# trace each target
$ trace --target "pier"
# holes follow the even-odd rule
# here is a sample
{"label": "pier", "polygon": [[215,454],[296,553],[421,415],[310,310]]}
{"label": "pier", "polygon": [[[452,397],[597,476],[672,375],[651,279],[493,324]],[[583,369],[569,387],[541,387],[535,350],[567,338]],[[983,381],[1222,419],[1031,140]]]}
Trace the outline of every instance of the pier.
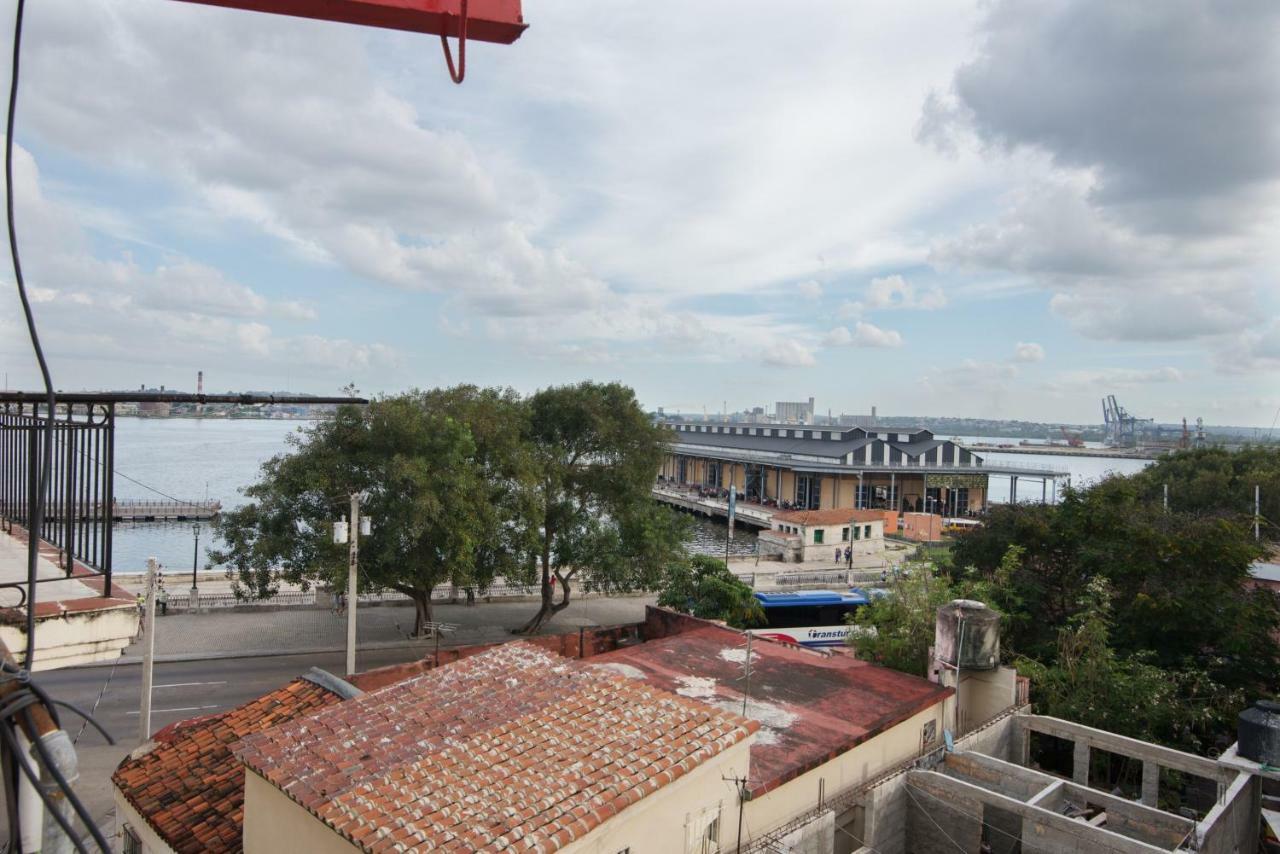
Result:
{"label": "pier", "polygon": [[[209,520],[221,511],[221,502],[216,500],[188,500],[116,499],[112,503],[111,521],[149,522]],[[70,509],[73,520],[84,521],[105,516],[101,502],[90,505],[72,505]],[[55,504],[47,511],[46,518],[52,520],[65,520],[67,508],[65,504]]]}
{"label": "pier", "polygon": [[[653,497],[662,502],[686,511],[710,517],[728,519],[728,500],[701,496],[695,491],[656,486],[652,490]],[[771,528],[774,510],[738,500],[735,504],[735,521],[739,524],[745,524],[765,529]]]}
{"label": "pier", "polygon": [[985,453],[1051,455],[1060,456],[1155,460],[1164,456],[1171,449],[1165,448],[1103,448],[1073,447],[1065,445],[1013,445],[965,444],[964,448]]}

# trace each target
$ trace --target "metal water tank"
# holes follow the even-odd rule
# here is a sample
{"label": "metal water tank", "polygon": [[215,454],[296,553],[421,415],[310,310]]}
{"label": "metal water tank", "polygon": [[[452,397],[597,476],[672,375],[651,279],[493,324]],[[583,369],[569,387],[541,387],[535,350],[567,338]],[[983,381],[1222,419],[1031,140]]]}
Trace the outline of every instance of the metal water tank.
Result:
{"label": "metal water tank", "polygon": [[1280,767],[1280,702],[1261,700],[1255,702],[1254,706],[1241,712],[1238,718],[1238,754],[1247,759],[1272,766]]}
{"label": "metal water tank", "polygon": [[935,637],[935,658],[962,670],[992,670],[1000,664],[999,633],[1000,614],[983,603],[975,600],[957,599],[938,608]]}

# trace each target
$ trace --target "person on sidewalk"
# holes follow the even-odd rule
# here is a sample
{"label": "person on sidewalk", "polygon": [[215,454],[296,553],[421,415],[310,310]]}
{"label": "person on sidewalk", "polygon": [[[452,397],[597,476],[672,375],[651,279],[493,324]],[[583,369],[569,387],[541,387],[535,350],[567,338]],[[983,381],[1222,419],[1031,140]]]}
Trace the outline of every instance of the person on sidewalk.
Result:
{"label": "person on sidewalk", "polygon": [[851,547],[847,546],[844,550],[844,558],[848,568],[851,570],[852,566],[852,554]]}
{"label": "person on sidewalk", "polygon": [[157,596],[157,603],[162,616],[167,616],[168,593],[162,582],[161,582],[158,589]]}

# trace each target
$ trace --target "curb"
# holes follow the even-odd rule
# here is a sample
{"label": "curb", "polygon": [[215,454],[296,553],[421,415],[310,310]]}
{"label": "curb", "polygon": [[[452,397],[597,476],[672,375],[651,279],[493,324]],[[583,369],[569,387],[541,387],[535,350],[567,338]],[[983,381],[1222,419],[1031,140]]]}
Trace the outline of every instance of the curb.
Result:
{"label": "curb", "polygon": [[[154,656],[154,663],[174,663],[229,659],[260,658],[337,653],[345,652],[346,646],[328,646],[285,650],[269,649],[240,650],[202,653],[184,653],[158,654]],[[420,649],[434,652],[435,646],[431,639],[415,642],[403,641],[379,642],[357,646],[357,652],[364,652],[395,649]],[[71,669],[142,665],[142,656],[122,656],[116,659],[81,664]],[[441,644],[440,649],[448,649],[460,644]]]}

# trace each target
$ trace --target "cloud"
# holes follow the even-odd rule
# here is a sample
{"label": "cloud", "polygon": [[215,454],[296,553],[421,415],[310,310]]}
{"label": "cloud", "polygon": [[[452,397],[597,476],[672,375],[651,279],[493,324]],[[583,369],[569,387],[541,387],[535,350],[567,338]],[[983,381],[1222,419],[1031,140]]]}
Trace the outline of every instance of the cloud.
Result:
{"label": "cloud", "polygon": [[1111,368],[1095,370],[1078,370],[1062,372],[1043,385],[1044,390],[1057,393],[1066,392],[1092,392],[1101,393],[1109,389],[1124,388],[1137,388],[1154,384],[1179,383],[1184,380],[1184,374],[1178,369],[1166,366],[1152,369]]}
{"label": "cloud", "polygon": [[[90,251],[90,242],[67,207],[45,195],[37,162],[24,147],[15,146],[15,206],[19,209],[26,274],[44,344],[56,378],[84,376],[84,369],[71,363],[193,369],[217,365],[226,373],[255,374],[296,372],[332,380],[350,378],[352,371],[382,372],[399,366],[400,356],[389,347],[309,334],[281,335],[267,322],[277,318],[304,324],[317,319],[312,306],[296,300],[273,301],[208,265],[177,256],[151,267],[127,255],[102,260]],[[16,336],[0,326],[0,356],[23,363],[29,358],[25,333]]]}
{"label": "cloud", "polygon": [[1256,329],[1244,330],[1230,337],[1229,342],[1216,353],[1214,359],[1217,368],[1225,374],[1245,374],[1259,372],[1280,373],[1280,318],[1273,318],[1266,325]]}
{"label": "cloud", "polygon": [[1280,182],[1280,78],[1271,71],[1280,63],[1280,5],[1257,0],[1222,7],[1180,0],[1133,9],[1099,0],[1051,0],[1034,8],[1011,0],[996,0],[979,23],[976,55],[955,70],[949,86],[926,97],[916,137],[953,155],[973,147],[1016,177],[994,217],[934,241],[929,261],[942,270],[1003,272],[1050,293],[1050,310],[1087,339],[1121,341],[1202,341],[1217,351],[1236,334],[1269,319],[1258,285],[1272,275]]}
{"label": "cloud", "polygon": [[1026,149],[1046,154],[1059,169],[1088,171],[1097,178],[1089,200],[1159,231],[1229,229],[1249,219],[1266,200],[1262,189],[1280,177],[1280,76],[1275,73],[1280,52],[1275,35],[1280,27],[1280,6],[1267,0],[1214,5],[1182,0],[1131,7],[1099,0],[1054,0],[1032,6],[1013,0],[994,2],[981,26],[978,54],[956,70],[947,94],[934,93],[926,101],[919,129],[920,138],[954,147],[956,134],[971,133],[988,148],[1011,152]]}
{"label": "cloud", "polygon": [[793,340],[787,339],[770,344],[764,351],[761,357],[763,363],[770,366],[791,368],[798,367],[812,367],[817,363],[812,351],[807,347]]}
{"label": "cloud", "polygon": [[937,286],[923,292],[917,292],[914,286],[900,275],[893,275],[874,279],[868,284],[866,306],[871,309],[905,309],[934,310],[944,307],[947,303],[944,292]]}
{"label": "cloud", "polygon": [[823,343],[829,347],[841,347],[848,346],[860,348],[896,348],[901,346],[903,342],[901,334],[894,330],[887,330],[866,322],[858,321],[852,331],[846,326],[835,327],[824,336]]}
{"label": "cloud", "polygon": [[808,280],[797,284],[795,289],[797,293],[805,299],[814,300],[820,299],[823,293],[822,285],[817,280]]}
{"label": "cloud", "polygon": [[1039,343],[1023,342],[1017,342],[1014,351],[1014,361],[1022,363],[1033,363],[1043,361],[1045,354],[1044,348]]}

